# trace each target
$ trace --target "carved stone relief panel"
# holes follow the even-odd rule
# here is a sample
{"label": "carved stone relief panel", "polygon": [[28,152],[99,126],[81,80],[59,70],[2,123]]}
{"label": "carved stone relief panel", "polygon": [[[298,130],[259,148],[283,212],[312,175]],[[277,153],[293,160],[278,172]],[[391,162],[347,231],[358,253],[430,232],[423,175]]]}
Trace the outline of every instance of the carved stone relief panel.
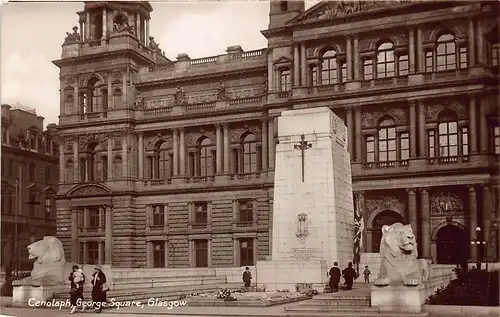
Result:
{"label": "carved stone relief panel", "polygon": [[161,133],[161,132],[151,136],[145,137],[145,148],[147,151],[151,151],[155,149],[156,144],[161,140],[167,142],[167,147],[169,148],[173,148],[173,137],[171,133],[169,132],[165,132]]}
{"label": "carved stone relief panel", "polygon": [[196,145],[199,140],[203,137],[207,137],[210,141],[212,145],[216,145],[215,126],[212,130],[211,126],[210,128],[206,128],[194,129],[190,130],[187,134],[187,144],[191,146],[192,146]]}
{"label": "carved stone relief panel", "polygon": [[107,135],[104,133],[100,133],[98,134],[91,134],[81,135],[79,138],[79,147],[80,151],[86,151],[89,144],[93,142],[95,142],[100,145],[105,141],[107,140]]}
{"label": "carved stone relief panel", "polygon": [[114,71],[112,75],[112,82],[113,84],[117,84],[122,82],[122,72],[118,70],[116,71]]}
{"label": "carved stone relief panel", "polygon": [[457,100],[445,100],[441,102],[436,102],[432,104],[427,104],[425,108],[426,114],[425,112],[426,122],[434,122],[438,121],[438,117],[440,112],[446,109],[453,110],[456,114],[459,120],[467,120],[467,110],[465,105],[461,102]]}
{"label": "carved stone relief panel", "polygon": [[377,213],[386,210],[390,210],[398,212],[403,215],[405,210],[406,202],[399,197],[395,196],[384,196],[382,197],[367,197],[365,203],[367,214]]}
{"label": "carved stone relief panel", "polygon": [[173,98],[163,98],[161,99],[153,100],[149,100],[145,101],[145,108],[148,109],[159,108],[163,108],[168,107],[173,105]]}
{"label": "carved stone relief panel", "polygon": [[364,107],[362,114],[362,128],[373,128],[377,127],[378,121],[384,116],[388,116],[392,117],[397,125],[404,125],[408,124],[408,117],[407,110],[402,107],[385,107],[381,109],[374,107]]}
{"label": "carved stone relief panel", "polygon": [[438,192],[436,193],[431,193],[429,201],[430,201],[430,211],[431,215],[440,216],[448,215],[453,214],[462,214],[464,210],[464,205],[460,197],[454,193],[448,192]]}
{"label": "carved stone relief panel", "polygon": [[245,129],[240,127],[233,127],[230,129],[231,137],[231,142],[236,142],[236,143],[241,141],[240,138],[240,136],[244,133]]}
{"label": "carved stone relief panel", "polygon": [[432,43],[437,41],[436,35],[443,30],[450,30],[456,38],[460,38],[467,39],[468,28],[467,21],[459,21],[453,20],[455,21],[447,22],[443,21],[438,24],[427,25],[423,26],[422,33],[423,42],[426,43],[432,42]]}

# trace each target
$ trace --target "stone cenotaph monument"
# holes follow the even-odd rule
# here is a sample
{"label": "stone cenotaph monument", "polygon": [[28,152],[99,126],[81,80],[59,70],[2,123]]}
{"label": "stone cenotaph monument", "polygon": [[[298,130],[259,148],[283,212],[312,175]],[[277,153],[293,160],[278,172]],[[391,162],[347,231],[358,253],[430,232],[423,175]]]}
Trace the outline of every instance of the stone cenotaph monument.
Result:
{"label": "stone cenotaph monument", "polygon": [[328,278],[327,272],[336,260],[342,268],[353,258],[354,213],[352,191],[350,157],[347,148],[347,138],[346,127],[341,119],[327,107],[284,111],[278,119],[278,134],[279,142],[276,149],[273,220],[272,225],[272,254],[271,261],[258,261],[256,267],[258,285],[265,285],[268,290],[287,289],[294,292],[297,283],[312,284],[312,288],[322,291]]}

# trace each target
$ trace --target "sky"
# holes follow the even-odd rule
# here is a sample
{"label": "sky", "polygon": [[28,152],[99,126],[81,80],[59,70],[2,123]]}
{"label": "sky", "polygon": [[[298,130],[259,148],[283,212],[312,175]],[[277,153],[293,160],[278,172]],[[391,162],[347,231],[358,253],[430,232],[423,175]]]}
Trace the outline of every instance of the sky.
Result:
{"label": "sky", "polygon": [[[62,44],[66,34],[73,26],[78,25],[77,11],[83,10],[83,2],[7,2],[2,0],[0,50],[1,54],[0,73],[0,98],[2,103],[13,104],[17,103],[36,109],[37,113],[45,118],[44,125],[51,123],[58,123],[59,107],[59,70],[51,61],[60,58]],[[186,1],[150,1],[154,11],[151,13],[150,34],[165,52],[167,57],[173,60],[180,53],[186,53],[192,58],[224,54],[227,46],[240,45],[245,51],[266,47],[267,41],[260,31],[266,29],[268,24],[269,3],[258,0],[241,0],[214,2],[186,0]],[[318,2],[311,0],[306,3],[306,9]]]}

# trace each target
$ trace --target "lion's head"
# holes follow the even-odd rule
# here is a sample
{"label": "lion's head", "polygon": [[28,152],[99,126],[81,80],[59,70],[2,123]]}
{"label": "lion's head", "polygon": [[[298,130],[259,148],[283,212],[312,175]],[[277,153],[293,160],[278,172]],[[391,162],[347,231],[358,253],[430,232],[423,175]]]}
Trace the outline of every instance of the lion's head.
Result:
{"label": "lion's head", "polygon": [[404,255],[409,255],[413,256],[418,257],[417,250],[417,245],[415,236],[412,230],[411,225],[404,225],[400,223],[395,223],[389,226],[385,224],[382,229],[382,235],[380,247],[380,253],[383,257],[387,257],[390,253],[394,258],[400,257]]}
{"label": "lion's head", "polygon": [[46,236],[41,240],[37,241],[31,244],[27,247],[29,255],[29,259],[37,259],[36,262],[42,265],[48,265],[57,263],[61,261],[65,260],[64,251],[61,241],[55,237],[51,236]]}

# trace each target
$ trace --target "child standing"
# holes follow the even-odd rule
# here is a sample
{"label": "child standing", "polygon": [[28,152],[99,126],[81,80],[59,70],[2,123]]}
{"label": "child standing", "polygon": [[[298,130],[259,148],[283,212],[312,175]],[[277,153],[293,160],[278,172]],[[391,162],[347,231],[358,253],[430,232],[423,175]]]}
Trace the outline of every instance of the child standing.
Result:
{"label": "child standing", "polygon": [[369,278],[369,277],[371,273],[370,269],[369,271],[369,266],[367,265],[366,264],[365,269],[363,273],[364,275],[364,279],[365,283],[370,283]]}
{"label": "child standing", "polygon": [[252,279],[251,273],[249,269],[249,267],[246,267],[242,277],[244,284],[245,288],[250,287],[251,283],[251,279]]}

